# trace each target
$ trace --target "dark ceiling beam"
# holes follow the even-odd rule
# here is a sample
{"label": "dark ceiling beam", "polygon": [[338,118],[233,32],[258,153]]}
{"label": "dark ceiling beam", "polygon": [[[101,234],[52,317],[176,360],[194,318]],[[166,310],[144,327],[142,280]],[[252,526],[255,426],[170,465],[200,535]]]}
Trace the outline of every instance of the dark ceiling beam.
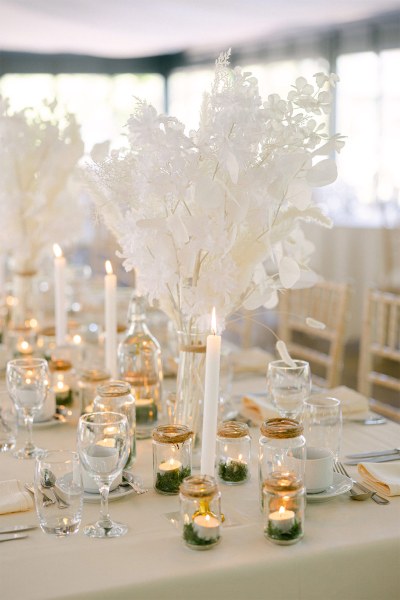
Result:
{"label": "dark ceiling beam", "polygon": [[46,54],[0,51],[0,75],[8,73],[18,74],[39,73],[59,74],[64,73],[91,73],[108,74],[131,73],[139,74],[150,73],[157,73],[166,76],[175,68],[185,63],[183,53],[141,58],[108,58],[71,54]]}

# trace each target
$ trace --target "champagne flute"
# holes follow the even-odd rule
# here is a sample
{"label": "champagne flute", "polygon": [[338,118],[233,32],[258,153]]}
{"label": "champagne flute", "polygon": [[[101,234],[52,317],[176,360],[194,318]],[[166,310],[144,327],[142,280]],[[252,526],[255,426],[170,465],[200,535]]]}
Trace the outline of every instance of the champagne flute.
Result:
{"label": "champagne flute", "polygon": [[294,366],[289,366],[284,360],[277,360],[269,363],[267,373],[267,382],[269,391],[273,402],[281,417],[288,418],[297,419],[302,412],[304,401],[310,396],[311,390],[311,375],[310,366],[307,361],[298,360],[294,360]]}
{"label": "champagne flute", "polygon": [[40,457],[44,451],[33,444],[32,437],[32,427],[34,414],[40,411],[43,405],[47,395],[49,387],[49,375],[48,364],[46,359],[32,358],[10,360],[7,364],[6,376],[8,392],[18,412],[23,416],[25,425],[27,429],[27,440],[24,447],[14,453],[15,458],[29,459]]}
{"label": "champagne flute", "polygon": [[84,533],[90,537],[101,538],[122,536],[129,530],[126,525],[112,521],[109,514],[108,505],[108,500],[111,483],[122,470],[128,458],[130,447],[130,441],[129,424],[126,416],[119,413],[109,412],[96,412],[80,416],[77,433],[77,446],[82,465],[98,485],[101,498],[100,518],[97,522],[84,527]]}

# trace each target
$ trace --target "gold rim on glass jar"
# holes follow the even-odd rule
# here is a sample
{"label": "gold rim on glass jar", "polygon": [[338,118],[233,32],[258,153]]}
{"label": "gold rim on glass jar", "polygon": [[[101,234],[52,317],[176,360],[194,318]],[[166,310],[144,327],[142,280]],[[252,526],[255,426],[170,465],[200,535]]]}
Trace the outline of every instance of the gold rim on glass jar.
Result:
{"label": "gold rim on glass jar", "polygon": [[108,383],[104,384],[98,386],[97,391],[98,395],[104,398],[118,397],[127,395],[131,393],[131,387],[128,382],[116,380],[113,380]]}
{"label": "gold rim on glass jar", "polygon": [[263,422],[260,428],[261,433],[266,437],[278,439],[293,438],[300,436],[303,432],[303,426],[297,421],[293,419],[283,418],[272,418]]}

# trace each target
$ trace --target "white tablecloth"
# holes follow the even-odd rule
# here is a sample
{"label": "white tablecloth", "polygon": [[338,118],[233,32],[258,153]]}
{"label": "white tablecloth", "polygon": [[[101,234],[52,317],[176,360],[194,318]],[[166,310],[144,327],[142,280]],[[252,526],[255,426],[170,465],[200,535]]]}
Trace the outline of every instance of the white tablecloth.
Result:
{"label": "white tablecloth", "polygon": [[[220,545],[208,552],[194,552],[183,545],[179,532],[166,516],[179,510],[178,497],[160,496],[152,490],[146,494],[127,496],[110,504],[111,517],[129,525],[129,531],[125,538],[98,540],[86,538],[82,532],[63,540],[34,529],[25,540],[0,544],[0,596],[2,600],[91,599],[180,600],[237,600],[301,600],[398,600],[400,587],[400,497],[394,497],[388,506],[379,506],[372,501],[354,502],[345,494],[324,503],[308,503],[306,511],[305,538],[294,546],[276,546],[264,538],[258,499],[257,465],[258,431],[253,431],[253,478],[248,484],[234,487],[222,486],[222,507],[227,519]],[[400,446],[400,425],[390,422],[380,427],[346,423],[344,427],[343,453]],[[50,449],[75,447],[75,426],[64,424],[45,428],[35,428],[35,442]],[[0,479],[16,478],[32,482],[34,465],[31,461],[18,461],[8,454],[0,455]],[[138,456],[134,471],[142,476],[148,488],[152,486],[151,443],[147,440],[138,442]],[[36,522],[36,515],[33,511],[0,516],[0,526]],[[240,382],[241,389],[251,393],[263,390],[264,379]],[[99,504],[85,504],[83,524],[96,520]],[[356,468],[348,467],[355,476]]]}

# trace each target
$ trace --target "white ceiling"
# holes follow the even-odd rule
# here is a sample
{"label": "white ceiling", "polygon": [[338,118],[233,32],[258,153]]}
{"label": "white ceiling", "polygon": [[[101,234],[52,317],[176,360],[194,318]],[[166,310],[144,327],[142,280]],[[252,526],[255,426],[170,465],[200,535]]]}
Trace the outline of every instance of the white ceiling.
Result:
{"label": "white ceiling", "polygon": [[54,53],[62,52],[114,57],[138,57],[172,53],[182,51],[197,52],[224,49],[293,33],[306,29],[324,28],[372,17],[386,12],[400,10],[400,0],[0,0],[0,50]]}

